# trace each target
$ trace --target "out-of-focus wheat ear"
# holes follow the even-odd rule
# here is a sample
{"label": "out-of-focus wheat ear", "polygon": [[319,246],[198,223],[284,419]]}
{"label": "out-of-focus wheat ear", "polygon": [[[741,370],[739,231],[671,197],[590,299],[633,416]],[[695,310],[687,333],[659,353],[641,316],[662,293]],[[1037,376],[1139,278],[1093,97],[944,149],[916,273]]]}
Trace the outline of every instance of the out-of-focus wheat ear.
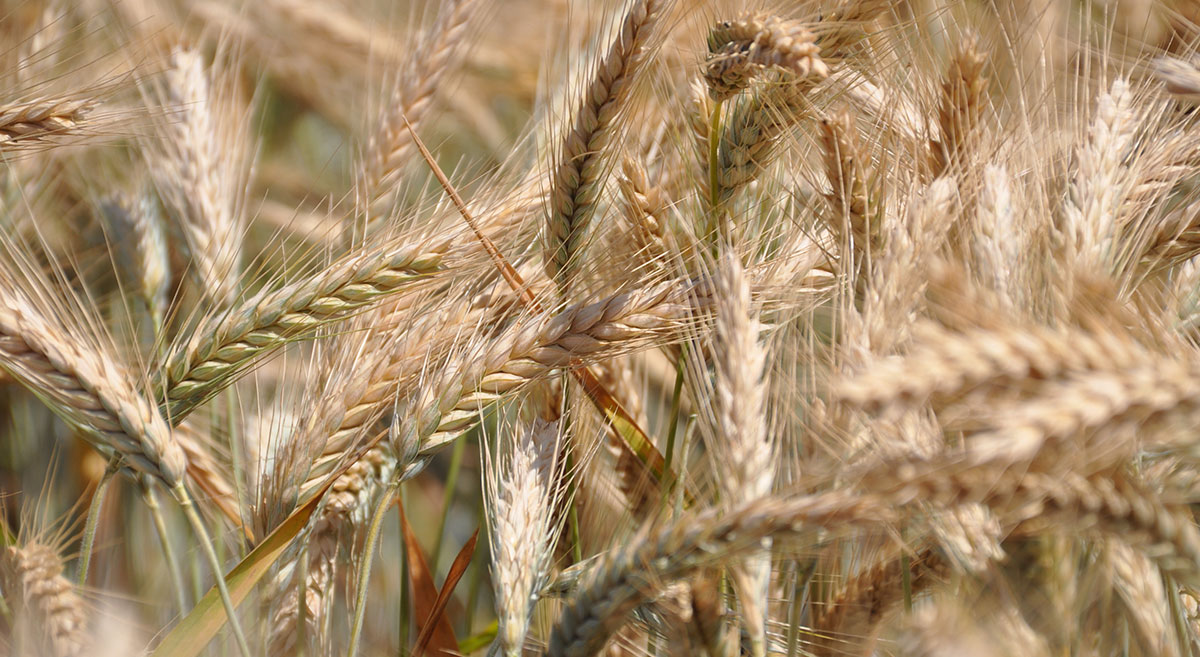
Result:
{"label": "out-of-focus wheat ear", "polygon": [[171,350],[166,358],[165,379],[160,385],[166,399],[164,410],[173,423],[178,423],[199,404],[230,383],[258,359],[294,339],[313,332],[327,323],[383,298],[407,289],[442,269],[442,247],[428,243],[417,243],[348,254],[313,276],[273,291],[265,291],[231,308],[212,315],[190,334],[190,339]]}
{"label": "out-of-focus wheat ear", "polygon": [[43,97],[29,100],[0,104],[0,153],[38,145],[58,136],[81,134],[87,129],[87,117],[97,104],[94,100],[63,97]]}
{"label": "out-of-focus wheat ear", "polygon": [[953,166],[960,174],[978,137],[976,133],[983,114],[988,80],[983,74],[983,68],[987,60],[987,54],[981,51],[974,36],[962,40],[944,75],[941,86],[941,97],[937,114],[939,137],[931,145],[931,160],[930,167],[933,178],[947,173]]}
{"label": "out-of-focus wheat ear", "polygon": [[181,49],[172,52],[161,90],[148,94],[152,101],[164,103],[168,113],[163,120],[158,140],[150,146],[150,169],[159,194],[183,236],[199,288],[204,295],[223,307],[233,302],[238,290],[242,234],[238,198],[246,183],[241,178],[245,158],[236,149],[244,147],[245,136],[227,113],[233,109],[222,105],[209,70],[198,51]]}
{"label": "out-of-focus wheat ear", "polygon": [[927,549],[910,556],[891,555],[858,573],[851,574],[839,589],[814,617],[813,634],[817,643],[816,654],[830,657],[843,654],[857,654],[869,650],[869,645],[876,635],[877,628],[886,613],[909,596],[915,596],[941,579],[948,570],[947,564],[936,551]]}
{"label": "out-of-focus wheat ear", "polygon": [[820,49],[815,43],[816,38],[803,22],[758,14],[749,14],[736,19],[717,23],[710,31],[708,37],[708,60],[704,69],[704,75],[710,92],[719,103],[747,87],[751,78],[758,69],[773,67],[789,71],[801,79],[812,78],[819,81],[829,74],[827,64],[819,57]]}
{"label": "out-of-focus wheat ear", "polygon": [[1013,404],[992,404],[995,422],[971,438],[969,452],[977,462],[1022,462],[1040,456],[1050,460],[1073,453],[1080,436],[1085,436],[1090,449],[1079,458],[1077,468],[1111,466],[1132,455],[1139,445],[1171,447],[1185,429],[1200,419],[1200,378],[1195,370],[1170,359],[1149,358],[1140,366],[1108,372],[1080,372],[1043,386],[1035,398]]}
{"label": "out-of-focus wheat ear", "polygon": [[497,597],[497,611],[500,623],[499,638],[506,657],[521,656],[534,606],[548,578],[559,524],[556,516],[561,433],[558,424],[534,420],[530,425],[513,434],[508,452],[494,457],[493,475],[488,480],[487,496],[493,558],[492,574]]}
{"label": "out-of-focus wheat ear", "polygon": [[[711,449],[722,497],[734,506],[770,495],[775,479],[775,450],[767,430],[767,383],[766,350],[761,341],[761,330],[756,309],[752,305],[748,280],[736,253],[730,247],[721,256],[717,280],[716,301],[716,324],[713,343],[715,410],[716,424]],[[755,657],[765,655],[767,608],[771,569],[770,540],[765,539],[761,550],[750,554],[735,568],[735,580],[741,584],[742,613]]]}
{"label": "out-of-focus wheat ear", "polygon": [[15,650],[14,654],[54,657],[82,657],[90,653],[90,640],[88,630],[89,615],[84,601],[72,583],[63,575],[64,567],[59,554],[51,547],[34,542],[22,546],[11,545],[0,551],[0,580],[3,584],[5,602],[12,613],[10,629],[14,632],[9,637],[9,648]]}
{"label": "out-of-focus wheat ear", "polygon": [[0,291],[0,367],[37,396],[54,412],[79,431],[104,453],[120,455],[129,467],[158,479],[170,491],[185,478],[186,456],[153,405],[138,392],[130,372],[112,359],[107,353],[78,340],[40,315],[30,302],[14,293],[11,286],[21,284],[8,277],[2,286],[9,291]]}
{"label": "out-of-focus wheat ear", "polygon": [[1125,607],[1125,613],[1130,620],[1140,645],[1150,654],[1172,657],[1179,655],[1182,647],[1175,638],[1169,611],[1171,607],[1168,601],[1161,574],[1150,559],[1119,540],[1110,540],[1103,543],[1103,554],[1105,565],[1110,568],[1113,586]]}
{"label": "out-of-focus wheat ear", "polygon": [[810,28],[817,36],[816,44],[820,47],[824,59],[830,63],[835,63],[848,56],[850,48],[866,36],[866,24],[876,19],[893,7],[894,3],[884,0],[844,0],[834,7],[822,6],[818,14],[811,23]]}
{"label": "out-of-focus wheat ear", "polygon": [[582,90],[582,95],[569,127],[555,154],[547,201],[546,240],[544,247],[546,269],[562,290],[569,290],[591,216],[596,208],[614,151],[613,145],[623,133],[631,98],[646,66],[654,57],[666,34],[660,21],[674,0],[635,0],[630,6],[615,38],[604,55],[597,61],[595,71]]}
{"label": "out-of-focus wheat ear", "polygon": [[823,529],[842,530],[885,522],[892,517],[891,509],[881,500],[871,497],[858,497],[835,491],[822,494],[781,499],[763,499],[734,508],[711,509],[698,515],[684,517],[652,533],[646,533],[609,552],[608,556],[586,575],[554,624],[547,653],[548,657],[578,657],[597,654],[612,634],[622,626],[631,611],[653,597],[666,583],[689,576],[699,570],[761,548],[761,539],[793,537]]}
{"label": "out-of-focus wheat ear", "polygon": [[406,167],[419,158],[405,120],[416,130],[420,127],[435,99],[437,89],[467,42],[471,16],[481,13],[486,0],[448,0],[442,3],[436,21],[411,51],[409,62],[393,89],[378,130],[369,137],[366,149],[361,192],[365,197],[366,235],[376,234],[388,216],[387,204]]}
{"label": "out-of-focus wheat ear", "polygon": [[858,486],[870,495],[881,495],[898,507],[915,503],[948,506],[975,503],[986,505],[1005,527],[1019,533],[1042,533],[1055,530],[1059,523],[1068,523],[1072,532],[1091,531],[1102,536],[1120,538],[1149,556],[1162,571],[1181,577],[1183,582],[1196,578],[1195,564],[1200,563],[1200,533],[1186,505],[1168,501],[1128,475],[1107,470],[1085,476],[1072,472],[1049,473],[989,465],[978,467],[957,455],[924,459],[902,459],[884,462],[865,471]]}
{"label": "out-of-focus wheat ear", "polygon": [[984,168],[975,222],[976,234],[974,240],[974,266],[978,279],[1009,302],[1020,305],[1020,266],[1026,239],[1023,226],[1018,222],[1018,211],[1012,188],[1012,179],[1009,173],[1002,165],[989,164]]}
{"label": "out-of-focus wheat ear", "polygon": [[100,203],[100,210],[114,232],[111,238],[117,248],[113,259],[119,269],[125,269],[125,275],[145,305],[151,324],[153,343],[161,341],[167,309],[170,278],[169,254],[163,223],[155,203],[149,195],[144,194],[133,199],[123,196],[116,196]]}
{"label": "out-of-focus wheat ear", "polygon": [[1181,102],[1190,105],[1200,104],[1200,56],[1194,56],[1188,60],[1172,57],[1160,57],[1154,61],[1154,73],[1163,83],[1168,93]]}
{"label": "out-of-focus wheat ear", "polygon": [[848,374],[834,385],[834,397],[843,403],[875,412],[885,412],[893,405],[908,407],[933,403],[935,409],[941,409],[972,391],[986,393],[989,389],[999,392],[1018,385],[1025,380],[1051,380],[1070,370],[1102,370],[1134,364],[1137,358],[1147,357],[1146,351],[1133,344],[1078,330],[1054,329],[1031,324],[974,328],[957,331],[922,323],[914,330],[918,338],[904,357],[882,357],[872,362],[859,374]]}
{"label": "out-of-focus wheat ear", "polygon": [[1101,94],[1097,101],[1095,116],[1090,126],[1086,140],[1077,150],[1075,174],[1070,183],[1067,201],[1063,207],[1061,232],[1068,260],[1078,257],[1094,267],[1103,267],[1116,256],[1113,249],[1118,209],[1130,183],[1126,161],[1133,147],[1138,118],[1133,108],[1133,95],[1125,79],[1116,78],[1109,91]]}
{"label": "out-of-focus wheat ear", "polygon": [[887,246],[886,252],[872,262],[871,279],[864,293],[863,314],[865,322],[866,342],[874,353],[888,353],[896,345],[906,341],[924,290],[928,283],[931,266],[945,242],[946,237],[955,218],[954,209],[958,185],[951,179],[943,176],[928,185],[913,189],[904,222],[897,216],[883,222],[884,242]]}
{"label": "out-of-focus wheat ear", "polygon": [[[961,596],[946,595],[937,597],[929,604],[916,609],[906,616],[900,631],[892,643],[905,655],[913,657],[941,657],[951,655],[971,655],[975,657],[1005,657],[1013,655],[1032,657],[1050,657],[1054,654],[1044,637],[1031,628],[1017,601],[1001,601],[993,598],[965,599]],[[840,650],[834,654],[844,654]]]}
{"label": "out-of-focus wheat ear", "polygon": [[857,136],[857,129],[850,114],[844,110],[829,117],[822,118],[820,124],[826,177],[832,186],[828,197],[833,213],[824,217],[829,228],[845,248],[842,254],[843,266],[850,272],[868,270],[872,256],[882,249],[879,210],[873,206],[867,178],[866,165],[867,154],[862,151]]}

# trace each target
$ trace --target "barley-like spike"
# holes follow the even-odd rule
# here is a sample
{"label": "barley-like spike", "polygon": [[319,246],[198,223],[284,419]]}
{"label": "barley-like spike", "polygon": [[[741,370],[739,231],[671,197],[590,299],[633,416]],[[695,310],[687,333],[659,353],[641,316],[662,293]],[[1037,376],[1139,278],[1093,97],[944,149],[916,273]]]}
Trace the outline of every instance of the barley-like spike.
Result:
{"label": "barley-like spike", "polygon": [[169,489],[174,489],[184,477],[187,459],[158,412],[136,389],[128,372],[105,353],[87,347],[47,321],[24,299],[0,294],[0,367],[36,395],[69,424],[80,431],[102,452],[119,454],[131,468],[159,479]]}
{"label": "barley-like spike", "polygon": [[22,654],[50,657],[81,657],[89,653],[91,643],[87,628],[88,616],[85,603],[71,582],[64,576],[62,560],[54,549],[46,545],[32,543],[21,546],[11,545],[0,551],[0,581],[3,585],[6,604],[15,614],[15,631],[16,644],[8,647],[21,647],[31,651]]}
{"label": "barley-like spike", "polygon": [[311,333],[329,321],[409,287],[441,269],[442,255],[426,243],[347,256],[313,277],[256,296],[233,308],[212,317],[192,332],[190,340],[174,349],[165,361],[166,380],[161,384],[165,397],[164,412],[177,424],[199,404],[232,381],[258,358],[296,338]]}
{"label": "barley-like spike", "polygon": [[0,105],[0,152],[31,145],[53,136],[78,132],[85,124],[86,117],[95,106],[95,101],[63,98],[42,98],[29,101]]}
{"label": "barley-like spike", "polygon": [[577,265],[575,260],[602,190],[612,144],[622,132],[622,118],[628,111],[629,100],[645,66],[653,57],[663,39],[662,30],[655,28],[674,0],[636,0],[630,7],[615,39],[605,54],[597,63],[596,70],[585,88],[570,128],[559,148],[550,183],[547,219],[546,268],[562,289],[566,289]]}
{"label": "barley-like spike", "polygon": [[720,22],[710,30],[708,41],[709,53],[704,75],[713,98],[720,102],[746,88],[757,69],[772,67],[789,71],[799,79],[821,80],[829,75],[829,69],[819,55],[820,49],[815,42],[816,37],[802,21],[752,14],[733,20]]}

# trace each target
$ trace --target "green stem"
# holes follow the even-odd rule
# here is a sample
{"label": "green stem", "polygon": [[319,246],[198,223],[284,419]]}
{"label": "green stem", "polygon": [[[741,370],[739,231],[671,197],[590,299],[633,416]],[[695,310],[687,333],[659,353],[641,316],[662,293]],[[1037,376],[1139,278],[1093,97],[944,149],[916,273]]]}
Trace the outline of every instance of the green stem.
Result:
{"label": "green stem", "polygon": [[709,196],[710,205],[715,210],[720,201],[719,176],[719,153],[720,131],[721,111],[723,103],[715,102],[710,117],[708,141]]}
{"label": "green stem", "polygon": [[718,228],[721,220],[721,190],[719,186],[719,150],[721,131],[720,127],[722,107],[723,103],[715,101],[710,117],[708,141],[709,198],[710,206],[707,226],[702,238],[711,245],[715,246]]}
{"label": "green stem", "polygon": [[176,603],[180,614],[185,614],[189,608],[184,582],[178,559],[174,549],[154,487],[152,482],[143,482],[143,495],[151,516],[160,541],[171,579],[176,599]]}
{"label": "green stem", "polygon": [[191,498],[183,484],[179,483],[174,490],[174,494],[190,524],[213,571],[216,586],[226,612],[230,627],[233,632],[242,657],[252,657],[249,646],[236,614],[236,609],[228,590],[222,565],[215,552],[211,538]]}
{"label": "green stem", "polygon": [[365,611],[374,552],[376,548],[380,532],[386,512],[392,505],[400,486],[399,477],[394,477],[382,495],[376,507],[369,526],[361,558],[358,576],[354,615],[347,655],[352,657],[356,655],[365,617]]}
{"label": "green stem", "polygon": [[457,485],[457,481],[465,451],[466,442],[465,437],[455,441],[450,464],[445,483],[443,510],[436,536],[435,546],[431,556],[430,571],[436,575],[438,569],[438,561],[442,550],[449,513]]}
{"label": "green stem", "polygon": [[77,583],[81,586],[85,586],[93,549],[100,514],[108,487],[119,468],[121,459],[119,455],[114,455],[110,459],[104,472],[93,494],[90,502],[83,535],[77,577]]}

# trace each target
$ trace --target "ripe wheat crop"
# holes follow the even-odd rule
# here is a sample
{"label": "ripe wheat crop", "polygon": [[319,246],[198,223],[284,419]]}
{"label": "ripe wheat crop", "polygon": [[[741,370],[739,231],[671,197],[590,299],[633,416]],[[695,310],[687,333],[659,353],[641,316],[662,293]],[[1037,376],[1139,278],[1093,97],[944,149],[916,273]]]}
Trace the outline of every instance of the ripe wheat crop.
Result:
{"label": "ripe wheat crop", "polygon": [[0,657],[467,655],[793,657],[1193,656],[1200,654],[1200,125],[1200,9],[1194,0],[416,0],[0,1]]}

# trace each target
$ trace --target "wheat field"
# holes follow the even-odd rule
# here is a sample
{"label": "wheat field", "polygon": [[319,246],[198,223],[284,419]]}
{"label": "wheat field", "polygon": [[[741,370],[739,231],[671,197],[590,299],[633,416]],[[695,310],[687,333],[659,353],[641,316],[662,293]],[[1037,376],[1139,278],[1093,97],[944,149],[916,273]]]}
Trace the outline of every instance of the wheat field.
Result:
{"label": "wheat field", "polygon": [[0,657],[415,656],[1188,657],[1200,653],[1200,5],[1194,0],[0,0]]}

